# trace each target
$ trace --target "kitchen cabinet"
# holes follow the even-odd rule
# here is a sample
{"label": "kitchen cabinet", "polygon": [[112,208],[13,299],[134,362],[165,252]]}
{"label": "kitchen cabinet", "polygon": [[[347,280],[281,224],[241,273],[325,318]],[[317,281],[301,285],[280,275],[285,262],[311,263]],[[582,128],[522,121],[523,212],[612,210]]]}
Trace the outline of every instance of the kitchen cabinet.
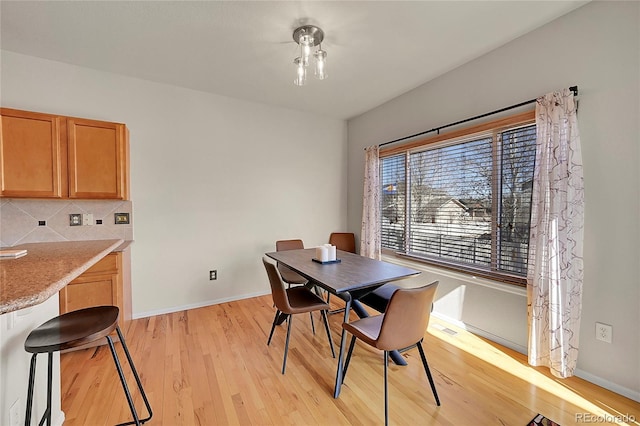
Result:
{"label": "kitchen cabinet", "polygon": [[118,323],[122,331],[126,330],[125,326],[131,319],[130,260],[130,249],[110,253],[78,277],[72,281],[59,292],[59,304],[60,314],[93,306],[110,305],[117,306],[120,310]]}
{"label": "kitchen cabinet", "polygon": [[125,126],[121,124],[82,119],[67,119],[68,147],[69,198],[95,198],[126,199],[128,194],[127,188],[128,180],[124,169],[128,163],[126,144],[127,139]]}
{"label": "kitchen cabinet", "polygon": [[29,198],[110,199],[129,199],[129,131],[124,124],[1,108],[2,131],[0,138],[0,197]]}
{"label": "kitchen cabinet", "polygon": [[62,194],[62,179],[61,174],[62,162],[62,149],[60,137],[60,117],[44,114],[23,111],[9,110],[2,109],[0,118],[1,122],[0,143],[0,167],[1,195],[7,197],[61,198]]}

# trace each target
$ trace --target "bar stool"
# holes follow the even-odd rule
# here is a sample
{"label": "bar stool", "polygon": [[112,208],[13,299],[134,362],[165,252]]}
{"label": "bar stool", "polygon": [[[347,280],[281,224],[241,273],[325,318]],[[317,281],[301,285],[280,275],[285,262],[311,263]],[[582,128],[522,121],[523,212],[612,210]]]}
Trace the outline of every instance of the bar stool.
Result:
{"label": "bar stool", "polygon": [[[30,426],[32,408],[37,354],[42,353],[48,353],[48,371],[47,408],[39,423],[41,426],[47,419],[47,425],[51,426],[51,409],[53,358],[54,352],[78,347],[105,337],[108,343],[134,420],[117,426],[130,425],[134,424],[139,425],[151,419],[152,411],[148,400],[121,331],[117,323],[119,312],[118,306],[97,306],[66,313],[50,320],[30,332],[25,341],[25,350],[33,354],[31,358],[25,422],[25,426]],[[146,419],[139,419],[117,354],[110,333],[116,330],[126,356],[149,414]]]}

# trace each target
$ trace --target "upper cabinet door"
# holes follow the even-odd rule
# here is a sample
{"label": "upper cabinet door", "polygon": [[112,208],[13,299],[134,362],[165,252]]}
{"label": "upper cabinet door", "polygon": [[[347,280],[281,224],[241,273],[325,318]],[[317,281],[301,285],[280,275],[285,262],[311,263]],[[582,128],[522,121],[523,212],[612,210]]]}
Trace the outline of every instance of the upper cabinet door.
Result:
{"label": "upper cabinet door", "polygon": [[1,130],[0,135],[0,196],[9,197],[62,198],[61,157],[60,126],[60,117],[45,114],[7,109],[2,109],[0,119]]}
{"label": "upper cabinet door", "polygon": [[69,118],[67,122],[68,144],[68,154],[69,198],[110,199],[128,199],[128,188],[126,164],[128,153],[128,144],[126,127],[122,124],[73,118]]}

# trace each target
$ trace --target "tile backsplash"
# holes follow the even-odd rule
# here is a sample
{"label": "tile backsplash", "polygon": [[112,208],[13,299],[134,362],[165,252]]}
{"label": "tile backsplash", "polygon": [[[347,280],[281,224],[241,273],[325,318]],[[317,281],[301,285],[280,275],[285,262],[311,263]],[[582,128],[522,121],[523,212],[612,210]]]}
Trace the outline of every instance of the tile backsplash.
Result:
{"label": "tile backsplash", "polygon": [[[8,247],[23,243],[65,241],[73,241],[107,239],[116,239],[133,240],[133,214],[131,201],[111,200],[53,200],[31,199],[17,199],[1,198],[0,203],[0,247]],[[81,226],[70,226],[69,214],[88,213],[93,214],[94,220],[102,220],[102,224]],[[115,224],[114,213],[129,213],[130,224]],[[45,225],[39,225],[43,220]]]}

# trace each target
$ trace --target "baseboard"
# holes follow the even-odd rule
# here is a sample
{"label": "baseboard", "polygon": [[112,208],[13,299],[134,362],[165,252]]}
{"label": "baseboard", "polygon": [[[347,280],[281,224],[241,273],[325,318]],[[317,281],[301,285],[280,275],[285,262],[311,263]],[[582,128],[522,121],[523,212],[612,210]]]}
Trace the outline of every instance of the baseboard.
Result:
{"label": "baseboard", "polygon": [[587,372],[580,369],[576,368],[575,372],[575,376],[579,377],[587,381],[597,385],[601,387],[638,402],[640,402],[640,392],[625,387],[609,381],[600,377]]}
{"label": "baseboard", "polygon": [[452,318],[434,311],[431,315],[443,321],[482,337],[497,343],[503,346],[523,354],[527,354],[527,348],[514,342],[510,341],[499,336]]}
{"label": "baseboard", "polygon": [[[526,355],[528,352],[528,348],[510,341],[458,320],[453,319],[433,311],[432,315],[434,317],[487,339],[513,350]],[[640,402],[640,392],[622,386],[580,369],[576,367],[575,376],[613,392],[635,401]]]}
{"label": "baseboard", "polygon": [[188,310],[229,302],[267,295],[272,293],[268,292],[259,292],[247,294],[226,298],[204,301],[192,304],[177,306],[173,306],[168,308],[142,312],[137,312],[132,314],[132,319],[137,319],[166,314]]}

